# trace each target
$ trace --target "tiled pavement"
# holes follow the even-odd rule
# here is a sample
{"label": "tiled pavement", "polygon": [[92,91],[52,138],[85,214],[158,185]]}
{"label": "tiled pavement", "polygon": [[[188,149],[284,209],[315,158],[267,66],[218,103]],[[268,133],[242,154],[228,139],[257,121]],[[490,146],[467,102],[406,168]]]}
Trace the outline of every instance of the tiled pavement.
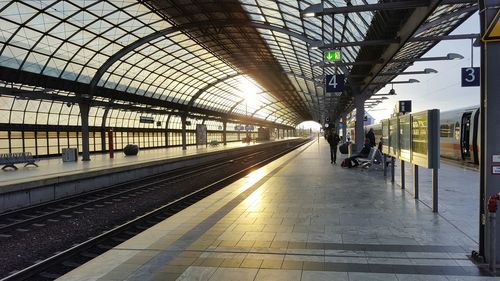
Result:
{"label": "tiled pavement", "polygon": [[432,213],[428,206],[412,198],[411,194],[387,183],[380,172],[341,168],[330,164],[327,144],[321,140],[272,163],[179,213],[64,276],[60,280],[291,280],[342,280],[357,281],[370,280],[424,281],[443,280],[500,280],[496,277],[482,276],[483,272],[467,258],[467,254],[478,247],[476,241],[441,215]]}

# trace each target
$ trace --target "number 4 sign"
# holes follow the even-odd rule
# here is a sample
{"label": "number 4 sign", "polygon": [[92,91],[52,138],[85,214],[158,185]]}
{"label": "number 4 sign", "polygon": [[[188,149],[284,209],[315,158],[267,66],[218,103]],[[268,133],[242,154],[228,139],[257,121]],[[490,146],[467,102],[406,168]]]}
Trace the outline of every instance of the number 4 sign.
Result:
{"label": "number 4 sign", "polygon": [[344,89],[344,82],[345,78],[344,74],[340,74],[336,75],[326,75],[325,78],[325,84],[326,92],[331,93],[338,92],[342,92]]}
{"label": "number 4 sign", "polygon": [[480,68],[478,67],[469,67],[465,68],[461,68],[461,81],[462,82],[461,86],[463,87],[480,86]]}

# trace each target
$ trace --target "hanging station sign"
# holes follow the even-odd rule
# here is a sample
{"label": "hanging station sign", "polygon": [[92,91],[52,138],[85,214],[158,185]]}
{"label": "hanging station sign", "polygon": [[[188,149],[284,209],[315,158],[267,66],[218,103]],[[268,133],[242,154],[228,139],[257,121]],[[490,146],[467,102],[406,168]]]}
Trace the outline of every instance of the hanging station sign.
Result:
{"label": "hanging station sign", "polygon": [[142,123],[149,123],[151,124],[155,122],[153,117],[144,116],[140,116],[139,122]]}
{"label": "hanging station sign", "polygon": [[342,57],[342,54],[340,50],[330,50],[324,52],[324,59],[325,61],[336,62],[341,61]]}

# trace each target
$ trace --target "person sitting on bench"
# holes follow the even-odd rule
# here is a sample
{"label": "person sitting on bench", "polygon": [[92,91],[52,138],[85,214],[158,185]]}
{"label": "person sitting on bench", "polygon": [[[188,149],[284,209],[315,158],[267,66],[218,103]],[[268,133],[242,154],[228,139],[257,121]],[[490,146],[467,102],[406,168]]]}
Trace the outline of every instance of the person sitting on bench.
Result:
{"label": "person sitting on bench", "polygon": [[358,163],[357,158],[367,158],[369,155],[372,147],[369,139],[365,139],[365,143],[364,146],[360,152],[352,155],[347,159],[350,159],[352,161],[353,165],[352,167],[358,166],[359,165],[359,161]]}

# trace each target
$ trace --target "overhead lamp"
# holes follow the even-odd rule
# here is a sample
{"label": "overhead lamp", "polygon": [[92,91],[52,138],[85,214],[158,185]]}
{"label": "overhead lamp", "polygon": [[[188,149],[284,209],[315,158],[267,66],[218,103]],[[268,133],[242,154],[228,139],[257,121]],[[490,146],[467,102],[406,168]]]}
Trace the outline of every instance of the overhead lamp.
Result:
{"label": "overhead lamp", "polygon": [[394,89],[391,89],[388,93],[384,94],[376,94],[372,96],[385,96],[392,95],[396,95],[396,93]]}
{"label": "overhead lamp", "polygon": [[309,43],[309,48],[313,50],[315,50],[319,49],[319,47],[323,46],[323,42],[319,40],[316,40]]}
{"label": "overhead lamp", "polygon": [[420,81],[416,79],[410,79],[406,81],[396,81],[386,82],[382,82],[370,83],[370,85],[378,85],[395,84],[400,84],[415,83],[419,83]]}
{"label": "overhead lamp", "polygon": [[395,72],[390,72],[380,73],[379,76],[393,76],[404,75],[425,74],[438,73],[438,71],[434,69],[430,68],[425,68],[425,69],[420,71],[416,71],[400,72],[401,73]]}
{"label": "overhead lamp", "polygon": [[304,17],[314,17],[318,15],[323,12],[323,5],[320,3],[316,4],[314,4],[301,11],[301,15]]}
{"label": "overhead lamp", "polygon": [[456,53],[448,53],[446,57],[447,57],[448,60],[459,60],[465,58],[461,55]]}

